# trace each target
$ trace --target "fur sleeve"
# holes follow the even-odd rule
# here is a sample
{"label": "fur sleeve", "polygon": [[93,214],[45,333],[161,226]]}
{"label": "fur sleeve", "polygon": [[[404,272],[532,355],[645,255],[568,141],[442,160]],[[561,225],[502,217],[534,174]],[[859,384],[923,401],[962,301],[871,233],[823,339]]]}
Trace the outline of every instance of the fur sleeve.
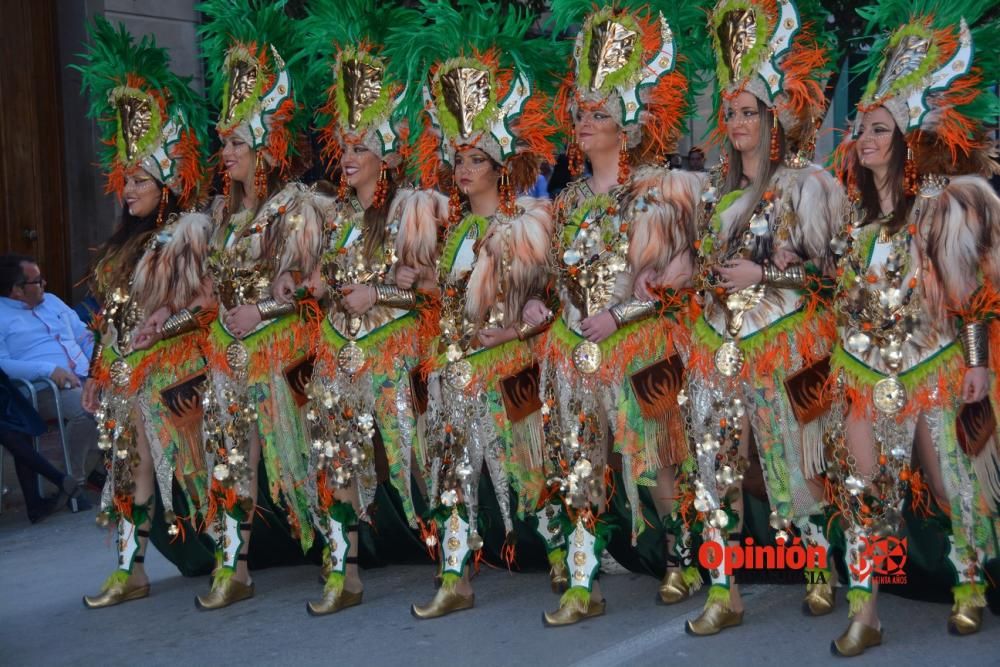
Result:
{"label": "fur sleeve", "polygon": [[166,305],[173,313],[188,307],[200,293],[205,275],[204,270],[206,260],[210,250],[210,241],[213,225],[211,219],[207,215],[199,213],[186,213],[159,234],[156,243],[144,253],[136,268],[133,292],[138,304],[148,315]]}
{"label": "fur sleeve", "polygon": [[842,185],[829,173],[815,164],[801,170],[787,170],[791,174],[802,171],[789,187],[792,207],[795,212],[796,222],[790,232],[790,241],[793,251],[805,260],[811,261],[823,271],[832,268],[833,259],[829,244],[842,225],[847,201]]}
{"label": "fur sleeve", "polygon": [[467,314],[475,321],[482,321],[495,300],[498,279],[503,281],[505,292],[506,325],[520,321],[521,310],[532,295],[543,292],[548,282],[550,273],[549,261],[553,224],[551,204],[547,201],[528,197],[522,197],[517,200],[517,207],[524,212],[509,222],[509,245],[510,261],[507,275],[497,277],[496,273],[501,265],[505,242],[502,232],[497,232],[496,222],[479,251],[479,255],[467,287]]}
{"label": "fur sleeve", "polygon": [[396,242],[396,253],[400,262],[407,266],[434,270],[438,253],[438,230],[444,226],[448,215],[448,199],[438,192],[430,190],[400,190],[396,197],[389,212],[389,220],[398,219],[399,227]]}
{"label": "fur sleeve", "polygon": [[658,168],[644,168],[636,174],[625,208],[634,212],[630,225],[629,262],[632,274],[637,275],[650,267],[660,274],[679,254],[692,252],[696,230],[696,214],[700,193],[706,182],[705,176],[691,172]]}
{"label": "fur sleeve", "polygon": [[924,262],[924,268],[929,274],[924,281],[926,298],[935,318],[944,317],[950,312],[968,310],[972,296],[985,279],[995,288],[1000,285],[1000,202],[987,181],[977,176],[954,177],[937,197],[919,197],[914,205],[914,220],[929,262]]}
{"label": "fur sleeve", "polygon": [[632,298],[636,276],[648,269],[661,274],[679,254],[692,253],[696,230],[696,215],[700,192],[706,184],[705,176],[691,172],[665,169],[661,167],[647,167],[639,170],[634,177],[632,186],[623,205],[623,210],[629,212],[629,234],[628,269],[617,275],[614,288],[614,302],[625,302]]}
{"label": "fur sleeve", "polygon": [[322,250],[323,232],[326,219],[336,209],[336,202],[331,198],[303,189],[294,196],[293,202],[283,217],[282,228],[284,239],[282,255],[276,276],[288,271],[298,271],[303,278],[312,275],[319,263]]}

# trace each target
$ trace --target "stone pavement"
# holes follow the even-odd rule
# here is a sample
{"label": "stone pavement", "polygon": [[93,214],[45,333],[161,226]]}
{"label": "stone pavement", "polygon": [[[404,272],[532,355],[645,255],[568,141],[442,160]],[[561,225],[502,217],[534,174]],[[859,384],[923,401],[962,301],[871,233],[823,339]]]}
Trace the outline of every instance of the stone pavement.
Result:
{"label": "stone pavement", "polygon": [[684,619],[696,616],[703,602],[703,594],[674,607],[655,606],[656,579],[630,573],[601,579],[609,601],[607,615],[570,628],[544,629],[540,613],[558,606],[544,573],[513,574],[486,568],[476,580],[477,608],[442,619],[419,622],[409,614],[410,602],[426,602],[433,594],[433,566],[394,566],[362,572],[366,585],[364,604],[333,616],[316,618],[306,615],[305,602],[320,595],[316,566],[276,568],[255,572],[257,597],[224,610],[199,613],[193,603],[195,594],[207,589],[208,577],[184,579],[152,548],[146,559],[153,590],[150,598],[103,610],[85,610],[80,596],[97,591],[114,564],[110,533],[94,527],[93,513],[59,513],[35,527],[28,524],[21,510],[0,515],[0,665],[394,665],[548,665],[741,665],[841,664],[890,666],[1000,665],[1000,618],[986,612],[982,633],[959,639],[945,633],[948,604],[915,602],[887,595],[880,600],[886,642],[859,659],[847,661],[829,656],[828,643],[846,627],[846,606],[840,593],[837,612],[824,618],[805,618],[800,611],[800,587],[784,585],[747,586],[745,624],[711,638],[692,638],[684,633]]}

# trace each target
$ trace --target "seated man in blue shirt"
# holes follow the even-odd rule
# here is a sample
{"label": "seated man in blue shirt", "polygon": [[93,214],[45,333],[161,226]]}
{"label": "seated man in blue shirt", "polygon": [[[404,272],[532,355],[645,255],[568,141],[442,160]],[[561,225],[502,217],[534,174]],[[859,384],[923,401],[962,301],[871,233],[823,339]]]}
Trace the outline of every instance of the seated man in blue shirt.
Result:
{"label": "seated man in blue shirt", "polygon": [[[2,255],[0,259],[0,367],[11,378],[31,381],[48,377],[60,386],[60,405],[63,417],[68,420],[68,437],[73,455],[71,475],[81,478],[86,474],[88,453],[96,452],[97,433],[94,418],[82,408],[82,384],[88,376],[90,359],[93,349],[93,336],[73,310],[57,297],[44,291],[45,281],[37,264],[32,258],[16,255]],[[40,392],[38,411],[44,419],[55,419],[56,413],[52,392]]]}

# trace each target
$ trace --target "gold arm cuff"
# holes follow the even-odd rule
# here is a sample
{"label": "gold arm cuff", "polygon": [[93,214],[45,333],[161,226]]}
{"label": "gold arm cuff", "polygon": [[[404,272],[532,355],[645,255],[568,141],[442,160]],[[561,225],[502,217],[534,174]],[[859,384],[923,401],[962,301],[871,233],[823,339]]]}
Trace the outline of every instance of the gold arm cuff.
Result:
{"label": "gold arm cuff", "polygon": [[279,304],[274,298],[268,297],[257,302],[256,306],[263,320],[273,319],[283,315],[291,313],[295,311],[296,307],[295,303],[291,302],[284,304]]}
{"label": "gold arm cuff", "polygon": [[164,323],[161,330],[162,338],[165,339],[175,337],[198,328],[198,323],[191,312],[187,309],[182,309],[168,318]]}
{"label": "gold arm cuff", "polygon": [[782,287],[793,288],[805,286],[805,271],[803,265],[793,265],[781,270],[772,264],[765,264],[763,268],[763,283],[776,287]]}
{"label": "gold arm cuff", "polygon": [[416,291],[404,289],[391,285],[375,285],[376,296],[375,305],[380,305],[403,309],[414,309],[416,306]]}
{"label": "gold arm cuff", "polygon": [[961,330],[960,337],[965,362],[968,367],[986,367],[989,362],[989,336],[986,323],[977,321],[964,324]]}
{"label": "gold arm cuff", "polygon": [[544,331],[551,324],[551,319],[546,319],[546,320],[536,325],[531,325],[525,322],[520,322],[514,326],[519,340],[524,341]]}
{"label": "gold arm cuff", "polygon": [[656,301],[645,301],[633,300],[628,302],[616,305],[610,308],[610,312],[616,323],[618,328],[620,328],[632,322],[638,321],[653,316],[656,312]]}

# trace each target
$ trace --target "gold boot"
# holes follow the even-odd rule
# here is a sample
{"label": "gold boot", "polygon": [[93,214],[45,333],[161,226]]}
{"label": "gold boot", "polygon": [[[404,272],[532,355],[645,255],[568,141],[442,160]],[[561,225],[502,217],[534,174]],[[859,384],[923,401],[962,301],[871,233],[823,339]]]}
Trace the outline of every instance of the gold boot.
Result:
{"label": "gold boot", "polygon": [[687,621],[685,629],[687,634],[695,636],[706,636],[718,634],[723,629],[741,625],[743,621],[743,611],[738,612],[728,609],[718,602],[710,602],[705,608],[699,617],[693,621]]}
{"label": "gold boot", "polygon": [[972,634],[978,632],[981,626],[982,620],[982,607],[980,606],[967,603],[956,603],[953,608],[948,620],[948,630],[950,634],[962,636]]}
{"label": "gold boot", "polygon": [[342,589],[330,589],[324,592],[324,596],[322,600],[318,602],[307,602],[307,612],[313,616],[321,616],[336,613],[350,607],[356,606],[362,604],[363,591],[353,592]]}
{"label": "gold boot", "polygon": [[543,622],[546,627],[557,627],[571,625],[586,619],[604,615],[606,610],[606,601],[603,599],[597,602],[590,598],[585,609],[578,605],[570,604],[563,604],[554,612],[543,612]]}
{"label": "gold boot", "polygon": [[139,585],[131,584],[127,581],[114,581],[105,586],[100,594],[93,596],[83,596],[83,602],[86,608],[92,609],[103,608],[117,605],[124,602],[136,600],[148,597],[150,590],[149,582]]}
{"label": "gold boot", "polygon": [[828,614],[833,611],[835,600],[835,593],[832,585],[828,582],[826,583],[807,584],[806,594],[803,600],[802,608],[804,614],[813,616],[820,616]]}
{"label": "gold boot", "polygon": [[208,594],[203,596],[196,596],[196,608],[203,610],[212,610],[224,608],[240,601],[252,598],[255,590],[254,583],[245,584],[231,577],[214,584]]}
{"label": "gold boot", "polygon": [[470,609],[474,606],[475,595],[471,594],[466,597],[453,588],[448,589],[440,587],[431,602],[425,606],[411,605],[411,614],[416,618],[424,620],[436,618],[460,611]]}
{"label": "gold boot", "polygon": [[564,561],[560,561],[551,565],[549,576],[553,593],[560,594],[564,592],[568,587],[568,579],[566,566]]}
{"label": "gold boot", "polygon": [[661,582],[659,589],[659,602],[665,605],[669,605],[677,603],[687,598],[691,593],[690,589],[681,572],[677,570],[668,570]]}
{"label": "gold boot", "polygon": [[854,657],[862,654],[867,648],[880,645],[882,640],[882,631],[857,621],[852,621],[845,632],[837,639],[831,642],[831,653],[843,657]]}

